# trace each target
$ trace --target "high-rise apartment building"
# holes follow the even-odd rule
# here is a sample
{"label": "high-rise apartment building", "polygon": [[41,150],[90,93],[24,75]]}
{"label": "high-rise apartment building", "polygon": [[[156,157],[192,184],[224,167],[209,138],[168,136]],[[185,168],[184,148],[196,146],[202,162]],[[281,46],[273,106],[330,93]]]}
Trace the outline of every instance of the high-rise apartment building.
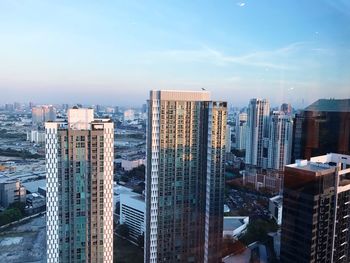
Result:
{"label": "high-rise apartment building", "polygon": [[269,131],[269,122],[270,106],[268,101],[264,99],[251,99],[248,108],[247,115],[248,113],[247,126],[248,132],[247,136],[246,149],[246,154],[245,161],[247,165],[257,166],[258,167],[267,168],[268,164]]}
{"label": "high-rise apartment building", "polygon": [[68,109],[68,121],[56,122],[49,122],[45,123],[46,135],[46,158],[47,180],[47,262],[65,262],[108,263],[113,262],[113,167],[114,145],[114,127],[112,121],[108,119],[94,119],[93,109]]}
{"label": "high-rise apartment building", "polygon": [[308,159],[313,156],[323,155],[332,152],[350,155],[350,99],[320,99],[312,104],[296,115],[294,125],[294,127],[292,161],[299,159]]}
{"label": "high-rise apartment building", "polygon": [[146,186],[146,226],[145,249],[145,262],[149,263],[162,262],[221,262],[221,250],[223,223],[224,173],[224,166],[227,107],[226,102],[217,102],[211,101],[209,92],[205,91],[197,92],[187,91],[151,91],[148,106]]}
{"label": "high-rise apartment building", "polygon": [[236,149],[240,150],[244,150],[246,149],[247,133],[248,132],[247,125],[247,113],[243,113],[245,112],[241,113],[237,116],[236,125]]}
{"label": "high-rise apartment building", "polygon": [[35,124],[43,124],[46,122],[50,121],[54,121],[56,118],[56,110],[53,106],[45,105],[41,105],[43,106],[38,106],[32,107],[32,123]]}
{"label": "high-rise apartment building", "polygon": [[281,111],[286,115],[291,115],[292,113],[292,109],[291,104],[287,103],[283,103],[280,108]]}
{"label": "high-rise apartment building", "polygon": [[310,161],[306,160],[299,160],[294,164],[285,166],[284,183],[282,225],[281,246],[281,262],[288,263],[319,263],[324,262],[345,263],[350,262],[350,234],[349,230],[350,220],[350,155],[331,154],[311,158]]}
{"label": "high-rise apartment building", "polygon": [[226,130],[226,143],[225,147],[226,149],[226,153],[230,153],[231,152],[232,142],[231,137],[232,131],[231,126],[227,125]]}
{"label": "high-rise apartment building", "polygon": [[270,117],[270,121],[269,122],[270,126],[269,131],[269,139],[268,162],[268,168],[279,170],[283,170],[285,165],[290,164],[291,160],[292,140],[293,132],[293,121],[291,116],[287,115],[283,112],[273,112]]}

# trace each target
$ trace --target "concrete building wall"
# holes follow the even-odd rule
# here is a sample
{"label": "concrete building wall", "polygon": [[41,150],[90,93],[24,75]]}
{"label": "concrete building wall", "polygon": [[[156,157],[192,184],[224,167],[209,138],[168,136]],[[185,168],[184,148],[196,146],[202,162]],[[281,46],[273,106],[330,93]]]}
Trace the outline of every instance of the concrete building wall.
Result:
{"label": "concrete building wall", "polygon": [[21,185],[20,181],[9,181],[11,182],[6,182],[0,183],[0,204],[5,208],[6,208],[12,203],[16,202],[20,202],[25,203],[26,201],[26,188]]}
{"label": "concrete building wall", "polygon": [[122,193],[120,196],[120,224],[125,224],[129,227],[130,233],[129,232],[130,237],[136,240],[139,236],[144,234],[145,230],[145,220],[146,204],[143,196],[138,194],[132,193]]}

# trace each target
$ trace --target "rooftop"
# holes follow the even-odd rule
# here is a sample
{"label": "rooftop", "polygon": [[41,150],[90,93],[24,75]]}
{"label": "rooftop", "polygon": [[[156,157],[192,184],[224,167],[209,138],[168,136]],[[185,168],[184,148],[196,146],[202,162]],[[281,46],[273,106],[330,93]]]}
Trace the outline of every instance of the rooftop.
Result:
{"label": "rooftop", "polygon": [[317,172],[329,169],[337,166],[338,165],[350,165],[350,157],[349,155],[345,155],[333,153],[328,153],[330,154],[310,158],[310,160],[298,160],[293,164],[287,165],[287,167],[291,167],[310,171],[315,172]]}
{"label": "rooftop", "polygon": [[205,90],[199,91],[193,91],[173,90],[151,90],[150,95],[151,99],[161,100],[176,101],[210,101],[210,92]]}
{"label": "rooftop", "polygon": [[334,112],[350,112],[350,99],[320,99],[318,100],[307,107],[306,106],[305,111],[309,111]]}
{"label": "rooftop", "polygon": [[224,231],[229,231],[234,230],[245,224],[245,220],[249,217],[224,217],[223,228]]}

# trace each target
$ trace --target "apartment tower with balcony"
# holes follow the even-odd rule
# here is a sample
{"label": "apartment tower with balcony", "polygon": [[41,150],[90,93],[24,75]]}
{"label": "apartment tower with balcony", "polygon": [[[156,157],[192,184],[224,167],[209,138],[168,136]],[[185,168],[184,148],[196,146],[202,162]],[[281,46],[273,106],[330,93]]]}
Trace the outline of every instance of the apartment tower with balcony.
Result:
{"label": "apartment tower with balcony", "polygon": [[46,134],[46,160],[47,182],[47,263],[60,262],[105,263],[113,262],[113,167],[114,145],[114,125],[110,119],[95,119],[93,109],[68,109],[68,120],[60,122],[46,122],[45,126]]}
{"label": "apartment tower with balcony", "polygon": [[269,102],[265,99],[251,99],[248,107],[247,130],[246,152],[245,161],[248,166],[254,166],[262,168],[267,168],[268,164],[269,133],[269,125],[270,107]]}
{"label": "apartment tower with balcony", "polygon": [[210,92],[204,91],[151,91],[148,107],[147,148],[146,183],[146,224],[145,247],[145,262],[149,263],[164,262],[209,262],[216,263],[221,262],[221,251],[223,223],[224,175],[224,167],[226,132],[227,102],[210,101]]}

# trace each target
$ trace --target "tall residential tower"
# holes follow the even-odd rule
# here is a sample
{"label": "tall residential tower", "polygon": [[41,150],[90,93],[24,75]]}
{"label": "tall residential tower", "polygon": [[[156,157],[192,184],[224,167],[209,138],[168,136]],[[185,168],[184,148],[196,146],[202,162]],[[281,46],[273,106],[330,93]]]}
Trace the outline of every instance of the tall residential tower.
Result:
{"label": "tall residential tower", "polygon": [[291,116],[286,114],[278,111],[271,114],[269,124],[270,124],[269,135],[269,140],[268,163],[268,168],[282,171],[284,168],[284,166],[290,164],[291,160],[292,141],[293,121]]}
{"label": "tall residential tower", "polygon": [[247,131],[248,133],[247,126],[247,113],[243,112],[244,113],[240,113],[237,117],[236,124],[236,149],[240,150],[244,150],[246,149]]}
{"label": "tall residential tower", "polygon": [[268,164],[269,131],[269,122],[270,106],[268,101],[264,99],[251,99],[248,109],[247,129],[248,129],[246,145],[246,156],[245,160],[246,164],[263,168],[267,168]]}
{"label": "tall residential tower", "polygon": [[146,181],[146,220],[145,263],[168,262],[205,262],[216,263],[221,262],[221,250],[223,223],[224,173],[224,165],[227,107],[226,102],[217,102],[211,101],[209,92],[175,91],[151,91],[148,103],[147,154]]}
{"label": "tall residential tower", "polygon": [[47,263],[62,262],[108,263],[113,262],[113,167],[114,145],[114,126],[110,119],[94,119],[93,109],[79,109],[75,108],[68,110],[68,121],[60,122],[49,122],[45,123],[46,133],[46,159],[47,181]]}

